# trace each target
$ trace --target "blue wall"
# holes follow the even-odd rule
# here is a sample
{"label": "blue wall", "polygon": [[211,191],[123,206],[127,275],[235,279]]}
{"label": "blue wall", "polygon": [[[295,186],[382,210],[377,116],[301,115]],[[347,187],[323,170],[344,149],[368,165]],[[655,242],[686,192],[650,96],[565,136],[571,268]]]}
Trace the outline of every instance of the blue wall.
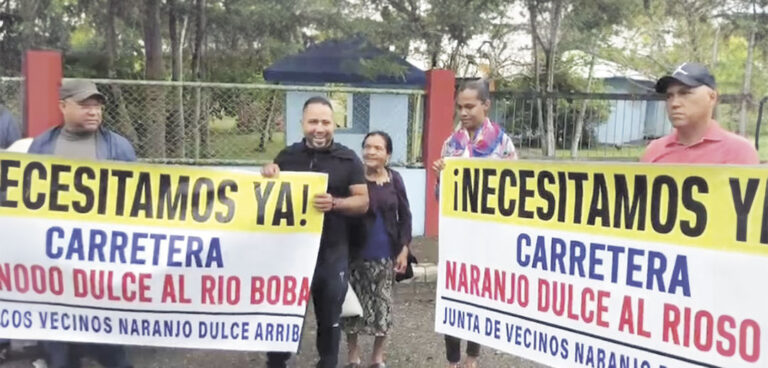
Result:
{"label": "blue wall", "polygon": [[[403,178],[405,184],[413,219],[412,222],[413,226],[412,233],[415,236],[421,236],[424,234],[426,203],[425,193],[426,179],[426,173],[425,169],[412,169],[396,167],[394,169],[400,173]],[[435,191],[429,191],[433,196]]]}
{"label": "blue wall", "polygon": [[[607,120],[597,126],[597,138],[600,143],[613,144],[640,143],[646,137],[655,138],[669,133],[672,128],[667,116],[666,109],[664,101],[639,101],[621,100],[619,101],[608,101],[611,111]],[[649,90],[643,87],[652,87],[651,82],[635,81],[630,82],[625,78],[609,78],[604,80],[608,92],[615,93],[648,94]]]}
{"label": "blue wall", "polygon": [[[619,100],[617,101],[607,101],[611,110],[608,119],[597,127],[597,136],[598,142],[605,144],[622,144],[640,141],[643,139],[645,131],[647,109],[648,101]],[[647,93],[637,86],[632,84],[624,78],[613,78],[604,80],[608,93]]]}
{"label": "blue wall", "polygon": [[647,106],[645,134],[648,137],[661,137],[671,132],[672,128],[671,122],[669,121],[666,109],[666,105],[664,101],[648,101]]}
{"label": "blue wall", "polygon": [[[351,129],[337,129],[335,135],[336,141],[356,151],[360,156],[362,140],[369,131],[380,130],[384,131],[391,135],[393,142],[393,152],[391,162],[395,164],[405,164],[407,160],[408,128],[409,99],[408,95],[379,94],[361,95],[355,94],[352,100],[359,99],[368,100],[361,103],[352,102],[348,108],[348,114],[352,113],[354,117]],[[325,94],[313,92],[287,92],[286,97],[286,143],[291,144],[302,139],[301,119],[303,103],[310,97]]]}

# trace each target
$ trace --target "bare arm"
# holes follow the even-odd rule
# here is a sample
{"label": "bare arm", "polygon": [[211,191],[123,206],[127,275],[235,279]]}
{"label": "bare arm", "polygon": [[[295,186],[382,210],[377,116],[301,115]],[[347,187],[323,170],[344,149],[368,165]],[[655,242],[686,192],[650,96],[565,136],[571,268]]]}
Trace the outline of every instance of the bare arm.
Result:
{"label": "bare arm", "polygon": [[365,214],[367,212],[369,205],[369,196],[366,184],[358,184],[349,186],[350,192],[350,196],[345,198],[338,197],[333,199],[333,210],[343,214],[352,216]]}

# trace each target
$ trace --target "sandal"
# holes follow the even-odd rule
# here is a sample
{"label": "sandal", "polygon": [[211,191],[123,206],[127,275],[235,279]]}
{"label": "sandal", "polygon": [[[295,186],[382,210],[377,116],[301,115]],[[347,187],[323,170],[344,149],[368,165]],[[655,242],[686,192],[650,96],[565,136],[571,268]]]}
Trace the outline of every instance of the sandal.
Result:
{"label": "sandal", "polygon": [[344,366],[344,368],[361,368],[361,363],[359,360],[358,362],[352,363],[350,363]]}
{"label": "sandal", "polygon": [[374,363],[369,366],[369,368],[386,368],[386,367],[385,363],[381,362],[382,363]]}

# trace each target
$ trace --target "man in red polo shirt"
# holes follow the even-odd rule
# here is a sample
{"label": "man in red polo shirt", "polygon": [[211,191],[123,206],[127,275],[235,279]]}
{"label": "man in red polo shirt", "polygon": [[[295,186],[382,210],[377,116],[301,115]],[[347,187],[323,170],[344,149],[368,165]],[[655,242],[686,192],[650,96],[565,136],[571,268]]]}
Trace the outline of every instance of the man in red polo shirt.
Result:
{"label": "man in red polo shirt", "polygon": [[718,97],[714,77],[704,65],[696,63],[683,63],[673,73],[658,80],[655,87],[657,92],[666,94],[666,105],[669,118],[675,129],[668,135],[650,142],[640,162],[663,163],[739,164],[759,164],[759,156],[753,144],[743,137],[727,131],[720,127],[717,121],[712,118]]}

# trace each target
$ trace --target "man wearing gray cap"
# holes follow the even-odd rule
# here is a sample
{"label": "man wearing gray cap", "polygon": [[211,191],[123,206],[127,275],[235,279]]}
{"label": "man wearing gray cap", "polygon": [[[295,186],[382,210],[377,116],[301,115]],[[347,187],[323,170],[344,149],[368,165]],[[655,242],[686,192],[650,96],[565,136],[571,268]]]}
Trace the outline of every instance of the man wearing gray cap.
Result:
{"label": "man wearing gray cap", "polygon": [[71,158],[101,160],[136,161],[136,155],[133,147],[127,139],[107,129],[102,126],[102,111],[106,98],[97,89],[93,82],[81,80],[63,82],[60,91],[60,99],[59,106],[64,118],[64,124],[52,128],[35,138],[29,149],[28,153],[49,154]]}
{"label": "man wearing gray cap", "polygon": [[[59,106],[64,118],[64,123],[48,130],[35,138],[29,149],[28,153],[49,154],[70,158],[93,160],[136,161],[136,155],[132,145],[128,140],[102,126],[102,111],[106,98],[97,89],[93,82],[81,80],[64,82],[60,89],[60,99]],[[122,346],[114,345],[73,343],[53,341],[47,341],[42,343],[47,355],[49,368],[81,368],[81,355],[92,355],[102,366],[110,368],[128,368],[132,367]]]}
{"label": "man wearing gray cap", "polygon": [[683,63],[671,74],[660,78],[655,86],[656,92],[666,94],[666,106],[669,118],[675,129],[668,135],[653,141],[649,144],[641,160],[642,162],[663,163],[735,164],[759,164],[759,157],[754,145],[745,138],[724,130],[712,116],[718,99],[715,79],[706,66],[696,63]]}

